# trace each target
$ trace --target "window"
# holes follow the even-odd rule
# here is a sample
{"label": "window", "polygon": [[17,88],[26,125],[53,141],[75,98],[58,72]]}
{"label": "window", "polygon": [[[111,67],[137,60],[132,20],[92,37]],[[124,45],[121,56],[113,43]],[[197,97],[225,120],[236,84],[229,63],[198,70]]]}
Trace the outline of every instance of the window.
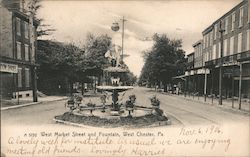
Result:
{"label": "window", "polygon": [[211,31],[210,34],[210,46],[212,46],[213,38],[213,31]]}
{"label": "window", "polygon": [[203,37],[203,49],[205,49],[205,43],[206,45],[205,38],[205,34]]}
{"label": "window", "polygon": [[238,53],[242,52],[242,33],[239,33],[238,36]]}
{"label": "window", "polygon": [[17,77],[18,75],[17,81],[18,79],[18,87],[22,87],[22,68],[18,68],[18,74]]}
{"label": "window", "polygon": [[29,61],[29,45],[25,44],[25,61]]}
{"label": "window", "polygon": [[212,59],[216,59],[216,44],[213,45],[213,46]]}
{"label": "window", "polygon": [[248,23],[250,23],[250,1],[248,1]]}
{"label": "window", "polygon": [[29,68],[25,68],[25,87],[30,87],[30,69]]}
{"label": "window", "polygon": [[220,58],[221,56],[221,43],[218,43],[218,52],[217,50],[218,54],[217,52],[217,58]]}
{"label": "window", "polygon": [[227,56],[227,39],[224,39],[223,44],[223,56]]}
{"label": "window", "polygon": [[216,23],[214,26],[214,40],[216,40],[217,36],[217,34],[218,28]]}
{"label": "window", "polygon": [[226,17],[225,20],[225,34],[229,33],[228,32],[228,17]]}
{"label": "window", "polygon": [[243,10],[244,12],[243,7],[241,7],[240,10],[239,24],[239,27],[242,27],[243,25]]}
{"label": "window", "polygon": [[207,37],[207,47],[209,47],[209,40],[210,34],[208,32]]}
{"label": "window", "polygon": [[235,12],[233,12],[232,17],[231,30],[232,31],[234,31],[235,25]]}
{"label": "window", "polygon": [[16,18],[16,31],[17,35],[21,36],[21,20],[18,18]]}
{"label": "window", "polygon": [[250,50],[250,39],[249,41],[250,37],[250,30],[248,28],[247,32],[247,36],[246,40],[247,44],[246,46],[246,50]]}
{"label": "window", "polygon": [[29,26],[28,22],[26,22],[24,23],[25,31],[25,38],[28,39],[29,31]]}
{"label": "window", "polygon": [[17,59],[22,59],[21,52],[21,43],[20,42],[16,42],[16,47]]}
{"label": "window", "polygon": [[233,35],[230,39],[230,55],[234,54],[234,37]]}

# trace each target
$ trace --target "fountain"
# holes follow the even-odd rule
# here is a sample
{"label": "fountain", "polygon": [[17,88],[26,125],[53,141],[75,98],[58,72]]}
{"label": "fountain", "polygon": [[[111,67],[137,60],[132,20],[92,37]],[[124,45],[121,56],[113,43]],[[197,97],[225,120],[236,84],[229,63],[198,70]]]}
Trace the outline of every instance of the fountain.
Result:
{"label": "fountain", "polygon": [[131,89],[133,89],[133,86],[122,86],[120,80],[121,75],[128,72],[128,69],[124,68],[120,63],[120,58],[121,54],[120,53],[119,46],[115,45],[112,45],[111,49],[109,50],[108,51],[105,55],[109,60],[111,64],[111,66],[105,69],[104,70],[104,76],[108,77],[104,83],[107,85],[98,86],[96,87],[97,89],[102,91],[111,92],[112,94],[112,105],[111,114],[113,115],[117,115],[118,117],[119,113],[121,104],[118,103],[118,102],[119,93]]}

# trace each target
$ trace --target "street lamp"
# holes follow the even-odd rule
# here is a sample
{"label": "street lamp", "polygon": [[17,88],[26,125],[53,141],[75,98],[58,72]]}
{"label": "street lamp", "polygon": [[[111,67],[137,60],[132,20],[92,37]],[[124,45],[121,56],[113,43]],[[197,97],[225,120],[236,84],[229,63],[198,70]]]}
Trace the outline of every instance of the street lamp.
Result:
{"label": "street lamp", "polygon": [[[124,47],[124,25],[125,21],[127,21],[124,17],[124,15],[122,19],[121,18],[122,24],[122,50],[121,61],[123,61]],[[113,23],[113,25],[111,27],[111,29],[115,32],[117,32],[120,28],[118,23],[117,22]]]}

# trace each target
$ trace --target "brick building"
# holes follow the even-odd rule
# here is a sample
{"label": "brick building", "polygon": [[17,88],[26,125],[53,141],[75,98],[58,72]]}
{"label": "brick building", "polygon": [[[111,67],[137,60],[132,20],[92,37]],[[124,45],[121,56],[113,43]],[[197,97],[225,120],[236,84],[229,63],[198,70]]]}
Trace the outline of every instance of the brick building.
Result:
{"label": "brick building", "polygon": [[[203,38],[202,40],[197,42],[193,45],[194,49],[194,67],[192,70],[188,69],[187,70],[186,76],[195,75],[200,73],[205,75],[200,75],[196,77],[197,79],[193,81],[195,87],[195,91],[202,95],[212,95],[219,96],[219,81],[220,67],[222,67],[222,94],[223,98],[227,98],[238,97],[239,101],[239,105],[241,102],[241,98],[250,98],[250,8],[250,1],[244,0],[214,22],[202,32]],[[203,91],[199,90],[203,87]],[[204,82],[201,85],[200,81]],[[202,47],[202,53],[200,48]],[[193,90],[188,92],[194,92]]]}
{"label": "brick building", "polygon": [[206,29],[202,32],[204,41],[204,46],[203,53],[207,55],[205,66],[211,69],[213,75],[209,81],[214,85],[209,88],[211,92],[217,95],[219,94],[219,71],[220,63],[222,66],[222,94],[224,98],[235,96],[239,97],[243,97],[250,98],[250,39],[250,8],[249,1],[244,0],[225,14]]}
{"label": "brick building", "polygon": [[36,75],[35,71],[36,67],[36,29],[38,24],[27,10],[28,10],[28,1],[18,0],[0,0],[0,51],[0,71],[1,81],[0,79],[1,87],[1,98],[12,98],[33,96],[33,100],[37,102],[36,91]]}

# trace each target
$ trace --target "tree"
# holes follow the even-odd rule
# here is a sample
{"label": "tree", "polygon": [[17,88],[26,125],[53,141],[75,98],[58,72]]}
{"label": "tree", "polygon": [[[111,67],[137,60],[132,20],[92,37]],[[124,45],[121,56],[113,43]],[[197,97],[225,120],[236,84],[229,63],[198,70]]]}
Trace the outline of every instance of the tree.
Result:
{"label": "tree", "polygon": [[111,44],[111,39],[109,36],[105,35],[103,35],[95,37],[94,35],[90,34],[88,34],[86,42],[84,46],[85,54],[84,59],[82,63],[82,67],[84,67],[83,71],[84,71],[86,75],[98,77],[98,83],[100,83],[100,79],[103,73],[103,69],[109,65],[108,59],[106,57],[105,59],[105,54],[108,50]]}
{"label": "tree", "polygon": [[142,72],[139,81],[140,84],[145,83],[153,85],[160,85],[162,82],[165,87],[166,87],[166,85],[172,81],[172,77],[182,73],[184,72],[185,54],[185,52],[181,49],[182,47],[182,41],[180,40],[171,40],[164,34],[162,35],[156,34],[153,36],[154,44],[150,51],[147,52],[145,56],[145,63],[142,69]]}
{"label": "tree", "polygon": [[57,92],[58,87],[65,92],[71,92],[73,83],[79,79],[81,74],[82,74],[82,70],[81,63],[84,58],[84,54],[82,50],[72,44],[68,44],[57,42],[46,40],[38,40],[38,44],[37,63],[40,65],[38,69],[38,77],[39,79],[38,84],[38,88],[43,91],[52,92]]}

